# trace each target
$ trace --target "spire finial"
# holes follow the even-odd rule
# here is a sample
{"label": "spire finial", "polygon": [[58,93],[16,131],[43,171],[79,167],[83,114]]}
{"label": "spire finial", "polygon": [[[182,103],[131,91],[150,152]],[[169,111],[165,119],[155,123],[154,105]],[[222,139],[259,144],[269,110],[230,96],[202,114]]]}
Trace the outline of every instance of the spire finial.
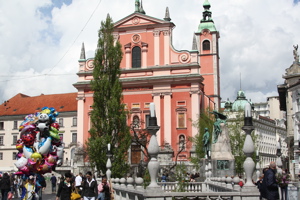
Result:
{"label": "spire finial", "polygon": [[142,0],[141,0],[140,9],[140,13],[145,14],[146,14],[143,8],[143,5]]}
{"label": "spire finial", "polygon": [[167,21],[171,21],[169,10],[169,9],[170,8],[166,7],[165,17],[164,20]]}
{"label": "spire finial", "polygon": [[80,55],[80,59],[81,59],[85,60],[86,58],[85,54],[85,50],[84,43],[82,43],[81,54]]}
{"label": "spire finial", "polygon": [[196,36],[194,33],[193,39],[192,50],[197,50]]}

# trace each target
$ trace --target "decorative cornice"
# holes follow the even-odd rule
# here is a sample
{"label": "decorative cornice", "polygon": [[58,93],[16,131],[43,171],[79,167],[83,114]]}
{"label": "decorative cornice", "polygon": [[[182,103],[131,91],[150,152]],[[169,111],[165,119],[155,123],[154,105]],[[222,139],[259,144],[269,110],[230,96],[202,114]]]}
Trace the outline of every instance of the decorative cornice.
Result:
{"label": "decorative cornice", "polygon": [[172,92],[164,92],[160,94],[162,95],[160,96],[172,96]]}
{"label": "decorative cornice", "polygon": [[156,37],[158,37],[160,33],[160,30],[154,30],[153,32],[153,36]]}
{"label": "decorative cornice", "polygon": [[201,92],[201,90],[196,90],[188,92],[192,95],[193,94],[200,94]]}
{"label": "decorative cornice", "polygon": [[154,97],[157,96],[161,96],[161,93],[152,93],[153,98]]}

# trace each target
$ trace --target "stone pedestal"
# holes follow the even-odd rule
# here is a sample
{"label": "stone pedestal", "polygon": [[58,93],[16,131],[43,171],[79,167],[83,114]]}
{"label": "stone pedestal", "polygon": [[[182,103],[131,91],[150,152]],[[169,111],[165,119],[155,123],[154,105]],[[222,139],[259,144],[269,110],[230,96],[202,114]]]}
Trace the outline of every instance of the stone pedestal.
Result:
{"label": "stone pedestal", "polygon": [[228,127],[223,123],[220,124],[222,131],[218,138],[217,142],[213,144],[212,145],[211,153],[212,171],[212,177],[225,177],[226,175],[231,176],[235,175],[235,164],[234,157],[231,152],[230,140],[229,135]]}

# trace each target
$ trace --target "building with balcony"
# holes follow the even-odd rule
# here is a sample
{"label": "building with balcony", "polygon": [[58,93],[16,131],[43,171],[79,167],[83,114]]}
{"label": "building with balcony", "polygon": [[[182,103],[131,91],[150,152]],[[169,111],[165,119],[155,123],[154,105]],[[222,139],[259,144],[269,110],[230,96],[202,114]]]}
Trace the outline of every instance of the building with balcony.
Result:
{"label": "building with balcony", "polygon": [[25,116],[41,111],[42,108],[46,106],[55,108],[59,113],[58,117],[56,119],[60,126],[60,131],[64,132],[59,134],[65,144],[64,153],[64,163],[61,167],[57,167],[57,172],[72,171],[73,169],[73,161],[75,150],[78,145],[77,140],[77,93],[56,94],[46,95],[42,94],[38,96],[28,96],[20,93],[0,105],[0,171],[18,171],[14,164],[16,161],[16,156],[18,152],[16,149],[16,141],[20,138],[19,129],[20,124],[23,122]]}

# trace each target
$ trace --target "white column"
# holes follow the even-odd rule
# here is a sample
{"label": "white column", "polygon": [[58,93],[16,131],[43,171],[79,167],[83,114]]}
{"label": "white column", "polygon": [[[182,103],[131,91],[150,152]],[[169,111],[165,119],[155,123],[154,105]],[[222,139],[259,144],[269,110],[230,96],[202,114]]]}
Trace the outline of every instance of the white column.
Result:
{"label": "white column", "polygon": [[147,67],[147,59],[148,45],[147,43],[143,43],[142,41],[142,51],[141,49],[142,53],[142,66],[140,67],[145,68]]}
{"label": "white column", "polygon": [[83,145],[84,143],[83,139],[84,131],[84,126],[83,128],[84,120],[84,104],[85,98],[83,93],[81,94],[80,95],[78,91],[77,102],[77,141],[81,144]]}
{"label": "white column", "polygon": [[125,67],[126,69],[130,69],[131,67],[131,49],[130,45],[125,45],[125,57],[126,63],[125,64],[126,66]]}
{"label": "white column", "polygon": [[[154,93],[152,94],[153,98],[153,101],[155,105],[155,110],[156,108],[155,113],[156,111],[157,122],[158,126],[159,126],[163,125],[161,123],[161,112],[160,97],[161,93]],[[161,141],[161,137],[160,130],[158,130],[156,134],[158,142],[158,145],[161,146],[162,146]]]}
{"label": "white column", "polygon": [[160,55],[160,48],[159,39],[159,35],[160,31],[159,30],[155,30],[153,31],[154,39],[154,65],[159,65]]}
{"label": "white column", "polygon": [[[198,116],[200,113],[200,91],[198,90],[194,90],[196,91],[192,91],[190,92],[191,98],[191,112],[192,120],[193,122],[197,120],[199,116]],[[192,137],[194,137],[198,132],[197,127],[193,126],[192,127]]]}
{"label": "white column", "polygon": [[169,30],[165,30],[163,31],[164,37],[164,63],[165,65],[169,65],[170,57],[170,50],[169,52],[170,44],[170,32]]}
{"label": "white column", "polygon": [[164,97],[164,137],[165,135],[164,140],[171,145],[171,97],[172,93],[170,92],[166,92],[162,94]]}

